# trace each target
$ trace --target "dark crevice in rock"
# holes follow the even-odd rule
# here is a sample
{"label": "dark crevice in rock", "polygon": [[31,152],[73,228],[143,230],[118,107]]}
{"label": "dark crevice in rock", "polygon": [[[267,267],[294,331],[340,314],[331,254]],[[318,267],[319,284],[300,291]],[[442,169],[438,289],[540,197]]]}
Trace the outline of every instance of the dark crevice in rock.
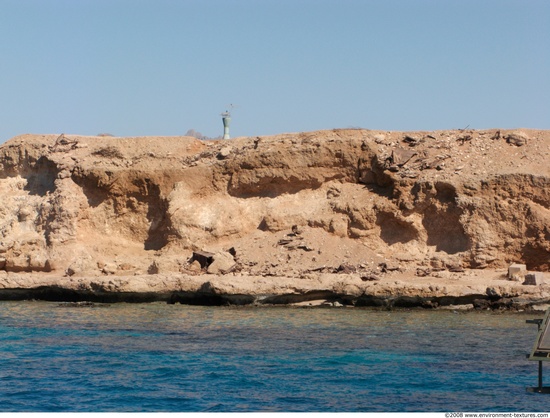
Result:
{"label": "dark crevice in rock", "polygon": [[393,297],[383,296],[363,295],[357,298],[355,302],[355,307],[374,307],[397,308],[426,308],[430,309],[444,306],[457,305],[473,305],[476,300],[488,300],[487,295],[475,294],[470,295],[456,296],[428,297],[414,296],[399,296]]}
{"label": "dark crevice in rock", "polygon": [[55,181],[58,174],[58,170],[56,164],[45,157],[41,157],[30,167],[21,173],[27,180],[27,184],[24,189],[32,195],[44,196],[49,193],[53,193],[55,190]]}
{"label": "dark crevice in rock", "polygon": [[541,271],[550,271],[550,252],[543,247],[544,240],[539,241],[529,242],[524,244],[521,248],[521,258],[525,263],[528,270]]}
{"label": "dark crevice in rock", "polygon": [[109,176],[109,172],[102,173],[92,172],[82,173],[78,169],[72,172],[72,179],[82,190],[87,199],[89,206],[95,208],[108,199],[109,195],[109,187],[105,180],[105,176]]}
{"label": "dark crevice in rock", "polygon": [[169,305],[178,303],[188,305],[208,306],[245,305],[249,305],[255,302],[256,298],[250,295],[232,294],[217,294],[209,292],[197,291],[199,292],[175,292],[171,294],[168,300]]}
{"label": "dark crevice in rock", "polygon": [[167,201],[161,197],[161,192],[159,186],[150,182],[147,186],[149,193],[148,193],[146,202],[147,208],[147,218],[150,225],[147,238],[145,241],[144,246],[145,250],[159,250],[165,246],[168,242],[168,233],[170,229],[170,223],[168,217],[167,217],[168,205]]}
{"label": "dark crevice in rock", "polygon": [[407,309],[414,308],[433,309],[455,305],[470,305],[472,309],[483,310],[531,310],[538,304],[549,303],[546,299],[537,301],[476,294],[457,296],[425,297],[417,296],[377,296],[364,294],[358,297],[342,294],[327,290],[315,290],[299,294],[293,294],[273,295],[265,297],[243,294],[218,294],[201,290],[195,291],[161,292],[112,292],[68,289],[57,286],[41,286],[34,288],[25,289],[19,288],[11,288],[0,289],[0,300],[7,301],[38,300],[54,302],[85,303],[115,303],[119,302],[136,303],[166,302],[170,304],[180,304],[200,306],[238,306],[259,305],[268,306],[287,305],[317,300],[323,300],[329,302],[339,302],[339,306],[345,305],[349,306],[391,309]]}
{"label": "dark crevice in rock", "polygon": [[316,300],[322,300],[333,301],[338,299],[341,297],[339,295],[331,291],[311,291],[301,294],[287,294],[270,296],[265,298],[260,301],[260,303],[265,304],[272,304],[276,305],[283,304],[288,304],[304,302]]}
{"label": "dark crevice in rock", "polygon": [[171,295],[167,293],[143,292],[104,292],[82,291],[64,288],[56,286],[40,286],[40,287],[25,289],[18,288],[10,289],[0,289],[0,300],[9,300],[13,301],[30,300],[38,300],[56,302],[82,302],[87,301],[101,303],[114,303],[118,302],[137,303],[143,303],[159,301],[167,301]]}
{"label": "dark crevice in rock", "polygon": [[263,198],[276,198],[284,194],[295,194],[303,190],[310,189],[314,190],[318,188],[324,183],[338,178],[339,176],[329,178],[325,178],[321,180],[316,178],[301,178],[291,175],[287,177],[283,176],[265,175],[253,183],[245,184],[237,184],[233,176],[229,180],[227,188],[228,194],[235,197],[244,198],[262,197]]}

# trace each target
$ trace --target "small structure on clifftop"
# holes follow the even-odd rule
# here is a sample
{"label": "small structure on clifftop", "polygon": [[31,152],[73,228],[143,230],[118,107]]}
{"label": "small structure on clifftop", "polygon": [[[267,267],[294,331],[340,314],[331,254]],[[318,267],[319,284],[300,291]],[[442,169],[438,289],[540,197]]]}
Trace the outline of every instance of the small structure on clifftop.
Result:
{"label": "small structure on clifftop", "polygon": [[221,113],[224,129],[224,133],[223,138],[224,140],[229,139],[230,139],[229,128],[231,120],[231,116],[229,111],[224,111],[226,112]]}

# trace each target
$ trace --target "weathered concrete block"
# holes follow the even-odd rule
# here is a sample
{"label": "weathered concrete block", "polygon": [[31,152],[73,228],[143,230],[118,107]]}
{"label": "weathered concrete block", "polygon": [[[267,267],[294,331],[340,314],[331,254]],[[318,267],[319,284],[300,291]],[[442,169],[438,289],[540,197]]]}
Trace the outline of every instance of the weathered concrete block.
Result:
{"label": "weathered concrete block", "polygon": [[515,276],[521,275],[525,275],[527,272],[526,265],[524,264],[511,264],[508,269],[508,278],[511,279]]}
{"label": "weathered concrete block", "polygon": [[539,285],[544,283],[544,274],[541,272],[537,272],[533,273],[530,273],[525,275],[525,280],[522,285]]}

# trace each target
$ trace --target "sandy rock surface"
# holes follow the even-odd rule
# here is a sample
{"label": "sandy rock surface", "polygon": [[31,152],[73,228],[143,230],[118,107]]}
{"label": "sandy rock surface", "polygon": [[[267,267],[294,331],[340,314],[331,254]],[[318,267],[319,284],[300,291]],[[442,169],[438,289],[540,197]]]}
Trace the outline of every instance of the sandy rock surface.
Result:
{"label": "sandy rock surface", "polygon": [[[162,292],[204,289],[214,293],[267,295],[326,290],[348,295],[414,295],[487,294],[488,287],[504,297],[548,298],[544,282],[531,287],[505,277],[510,263],[526,263],[528,271],[549,272],[550,261],[550,132],[525,129],[507,130],[464,130],[425,132],[394,132],[351,129],[232,139],[227,141],[202,141],[189,137],[87,137],[75,135],[19,135],[0,147],[0,289],[52,286],[119,292]],[[217,255],[202,263],[193,256],[198,252]]]}

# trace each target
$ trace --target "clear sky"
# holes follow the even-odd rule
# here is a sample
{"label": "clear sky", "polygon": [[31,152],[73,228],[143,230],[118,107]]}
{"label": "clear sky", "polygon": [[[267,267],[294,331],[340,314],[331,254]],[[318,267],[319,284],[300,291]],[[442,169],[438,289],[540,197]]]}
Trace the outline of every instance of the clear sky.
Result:
{"label": "clear sky", "polygon": [[158,135],[182,135],[190,128],[212,137],[224,133],[220,115],[233,103],[231,136],[249,136],[350,127],[389,130],[428,130],[466,128],[529,128],[550,129],[550,0],[0,0],[0,143],[21,133],[60,133],[90,135],[108,133],[119,136]]}

